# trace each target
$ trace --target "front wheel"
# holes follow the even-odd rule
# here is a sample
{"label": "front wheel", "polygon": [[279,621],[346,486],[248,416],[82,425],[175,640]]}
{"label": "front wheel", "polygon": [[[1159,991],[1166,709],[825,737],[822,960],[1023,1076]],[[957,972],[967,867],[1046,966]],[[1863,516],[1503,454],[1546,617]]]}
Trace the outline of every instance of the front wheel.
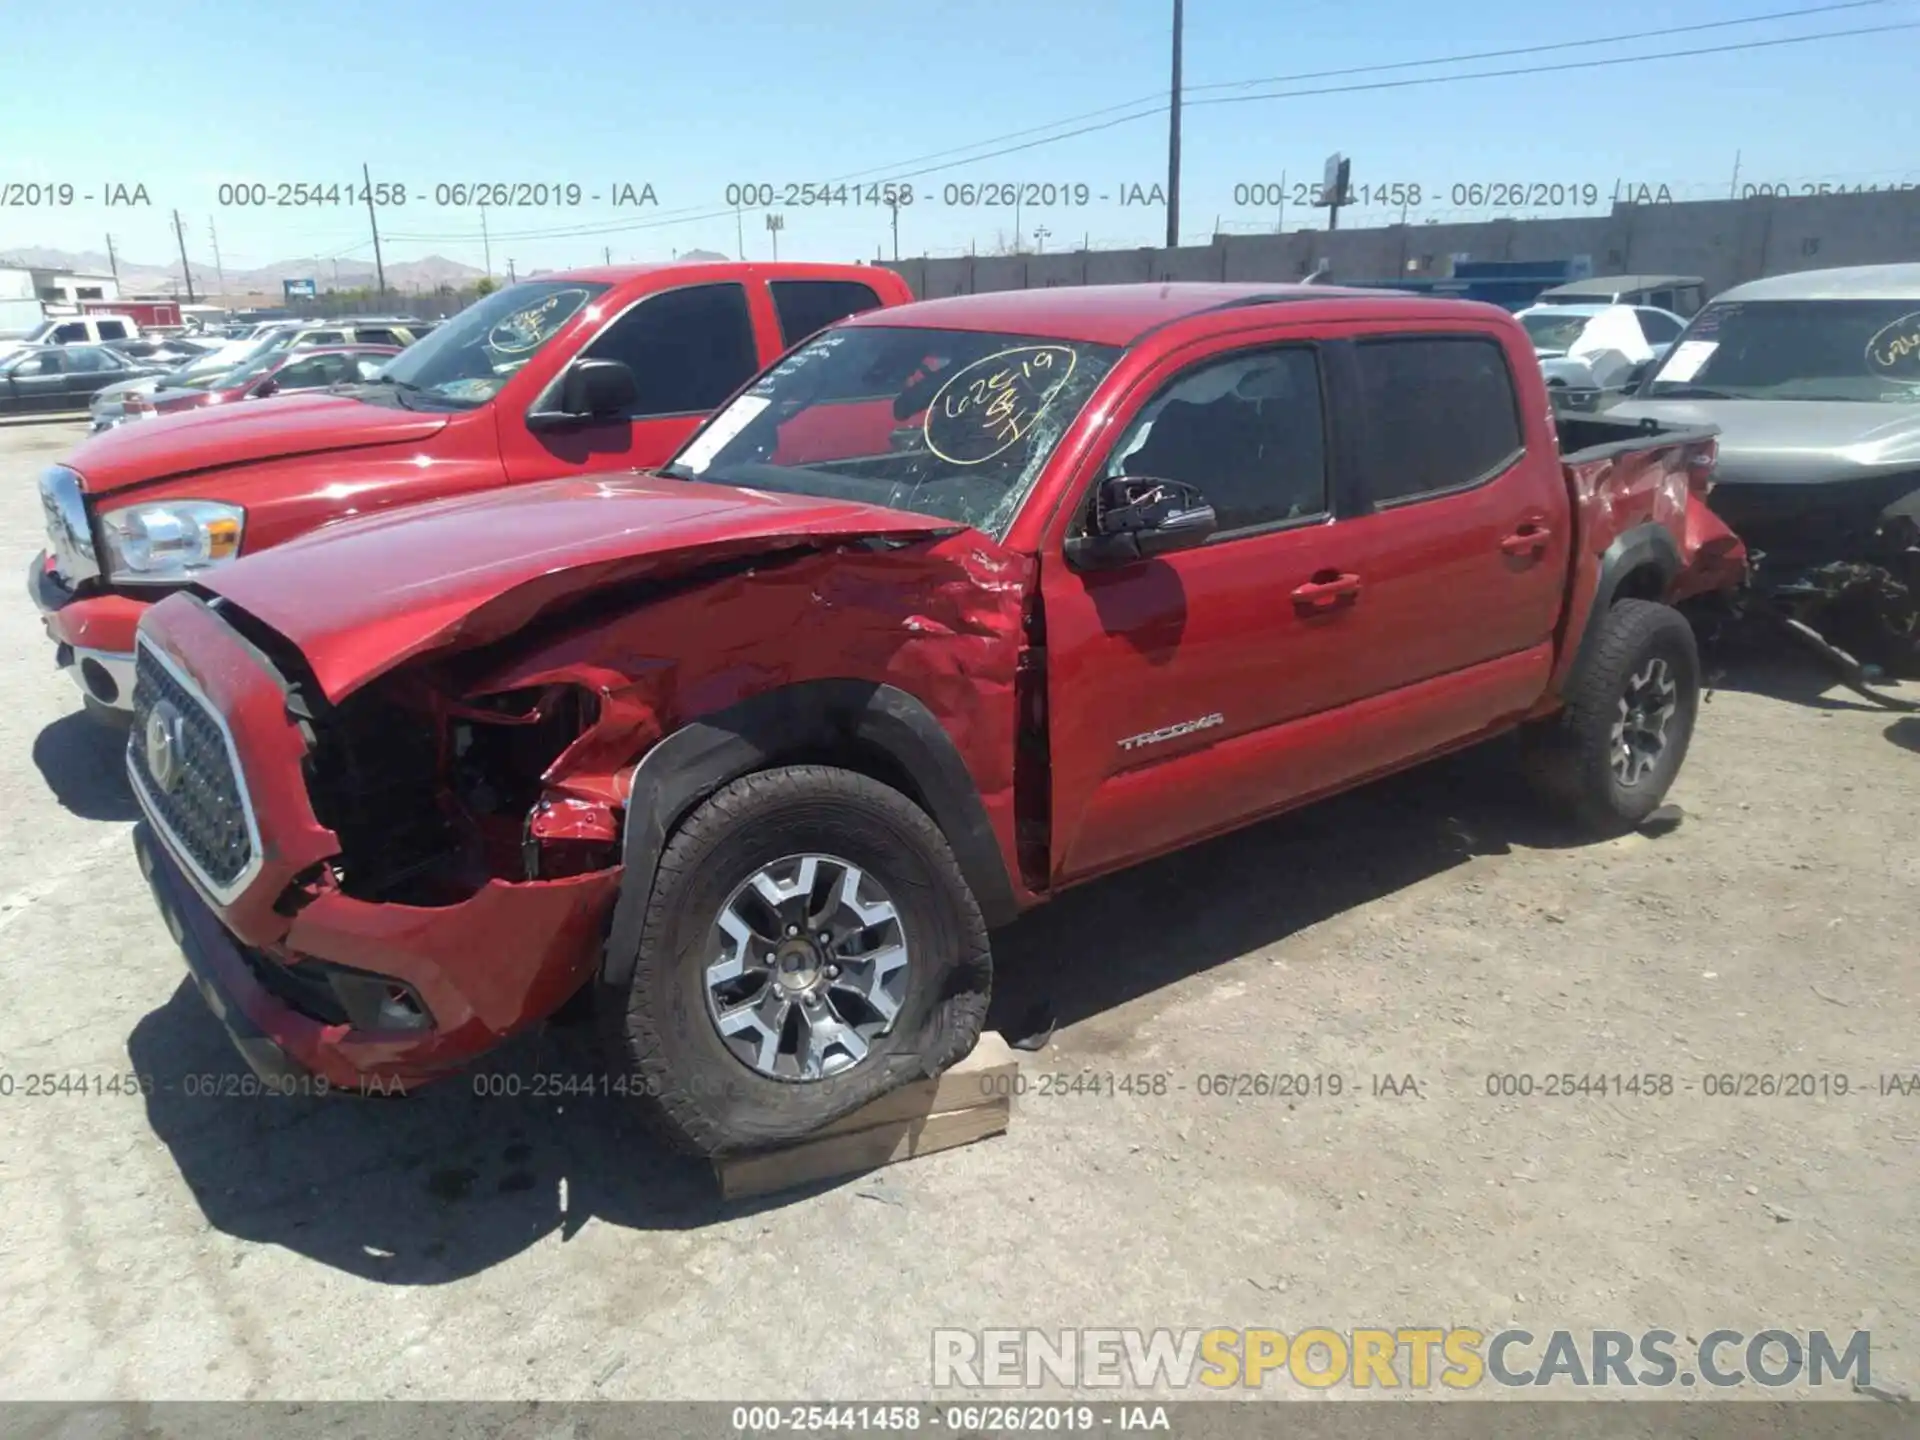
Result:
{"label": "front wheel", "polygon": [[1599,627],[1590,664],[1576,680],[1561,714],[1530,726],[1521,737],[1529,778],[1548,801],[1590,830],[1618,835],[1642,822],[1662,803],[1684,760],[1697,716],[1701,687],[1697,645],[1690,623],[1671,606],[1643,600],[1623,600],[1590,622]]}
{"label": "front wheel", "polygon": [[694,1154],[715,1155],[797,1141],[905,1082],[937,1074],[964,1056],[979,1038],[992,973],[985,924],[942,833],[907,796],[863,774],[807,764],[757,772],[726,785],[692,813],[674,834],[660,859],[629,984],[602,994],[602,1024],[610,1059],[671,1143]]}

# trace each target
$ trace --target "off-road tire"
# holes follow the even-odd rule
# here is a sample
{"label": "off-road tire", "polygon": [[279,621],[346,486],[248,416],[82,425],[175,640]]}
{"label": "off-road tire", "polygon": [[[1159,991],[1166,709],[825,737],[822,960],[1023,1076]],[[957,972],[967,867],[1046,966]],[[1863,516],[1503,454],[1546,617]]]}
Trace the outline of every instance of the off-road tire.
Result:
{"label": "off-road tire", "polygon": [[[1590,622],[1598,627],[1590,664],[1576,677],[1562,712],[1526,727],[1521,736],[1523,763],[1528,780],[1542,799],[1586,830],[1602,835],[1622,834],[1644,821],[1661,803],[1683,764],[1698,713],[1701,685],[1697,643],[1691,625],[1677,610],[1659,602],[1624,599]],[[1613,730],[1631,682],[1655,659],[1664,661],[1677,686],[1676,707],[1666,726],[1666,741],[1652,767],[1635,784],[1625,784],[1613,765]]]}
{"label": "off-road tire", "polygon": [[[694,810],[670,837],[655,874],[630,980],[623,988],[602,986],[598,1014],[607,1064],[664,1139],[686,1153],[714,1156],[781,1145],[804,1137],[905,1083],[937,1075],[969,1053],[979,1037],[988,1004],[992,970],[986,924],[945,838],[927,814],[899,791],[854,771],[818,765],[798,765],[757,772],[730,783]],[[885,890],[902,916],[910,954],[906,995],[892,1027],[856,1066],[820,1079],[793,1082],[763,1076],[725,1047],[708,1012],[705,974],[710,929],[732,890],[760,867],[782,857],[812,852],[837,855],[865,869]]]}

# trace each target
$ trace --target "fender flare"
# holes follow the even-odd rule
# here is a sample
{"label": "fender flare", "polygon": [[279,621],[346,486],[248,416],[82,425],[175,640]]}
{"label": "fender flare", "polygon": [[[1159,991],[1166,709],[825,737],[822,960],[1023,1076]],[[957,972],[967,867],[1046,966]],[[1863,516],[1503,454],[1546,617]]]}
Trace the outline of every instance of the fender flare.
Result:
{"label": "fender flare", "polygon": [[1019,910],[1005,862],[972,777],[950,737],[923,703],[897,687],[857,680],[818,680],[766,692],[686,724],[654,745],[635,767],[627,805],[623,841],[623,874],[599,973],[601,983],[625,989],[634,967],[657,868],[672,830],[700,803],[733,780],[778,763],[780,756],[853,744],[882,752],[913,777],[935,824],[943,831],[989,928],[1009,923]]}
{"label": "fender flare", "polygon": [[1619,586],[1627,576],[1650,564],[1661,576],[1661,595],[1667,594],[1684,566],[1679,544],[1666,528],[1650,520],[1625,530],[1612,541],[1600,557],[1595,590],[1583,621],[1573,660],[1560,687],[1560,694],[1573,693],[1591,663],[1600,630],[1599,621],[1613,605]]}

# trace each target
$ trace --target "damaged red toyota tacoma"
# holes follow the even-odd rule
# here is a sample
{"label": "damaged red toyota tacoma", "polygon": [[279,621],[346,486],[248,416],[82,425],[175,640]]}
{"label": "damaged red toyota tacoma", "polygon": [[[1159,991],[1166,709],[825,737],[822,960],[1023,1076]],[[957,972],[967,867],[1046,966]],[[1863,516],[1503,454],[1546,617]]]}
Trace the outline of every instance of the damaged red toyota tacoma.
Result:
{"label": "damaged red toyota tacoma", "polygon": [[89,714],[120,724],[131,713],[135,625],[152,602],[234,560],[330,523],[387,508],[517,483],[657,466],[670,458],[705,416],[794,344],[846,315],[912,298],[902,278],[882,268],[828,264],[707,262],[600,268],[536,277],[482,298],[389,362],[373,382],[162,417],[93,437],[40,478],[49,545],[29,566],[27,582],[60,665],[79,687]]}
{"label": "damaged red toyota tacoma", "polygon": [[992,976],[988,932],[1061,890],[1510,729],[1547,795],[1602,833],[1634,825],[1660,802],[1685,757],[1701,691],[1694,636],[1672,603],[1737,581],[1744,552],[1704,504],[1714,432],[1555,418],[1525,332],[1493,307],[1380,292],[1180,284],[1027,291],[937,300],[853,317],[798,347],[736,395],[659,473],[515,487],[342,525],[207,574],[142,620],[128,768],[147,822],[137,829],[140,863],[205,995],[262,1076],[408,1088],[455,1070],[587,991],[606,1041],[610,1077],[687,1149],[715,1154],[791,1140],[966,1054],[981,1028]]}

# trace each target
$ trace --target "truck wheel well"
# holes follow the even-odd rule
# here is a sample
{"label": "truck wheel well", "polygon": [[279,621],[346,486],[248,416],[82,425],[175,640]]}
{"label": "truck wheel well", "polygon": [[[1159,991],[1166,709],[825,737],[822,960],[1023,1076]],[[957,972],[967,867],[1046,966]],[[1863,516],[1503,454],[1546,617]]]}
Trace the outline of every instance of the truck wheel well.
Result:
{"label": "truck wheel well", "polygon": [[1680,572],[1682,562],[1678,543],[1666,529],[1650,520],[1618,534],[1601,556],[1594,595],[1576,642],[1575,657],[1559,688],[1562,695],[1571,694],[1594,659],[1594,648],[1602,626],[1598,623],[1618,601],[1629,599],[1664,601],[1674,577]]}
{"label": "truck wheel well", "polygon": [[799,745],[769,753],[764,764],[754,767],[759,770],[798,765],[823,765],[859,773],[903,794],[917,806],[931,815],[934,808],[911,772],[895,758],[879,747],[849,737],[843,743]]}
{"label": "truck wheel well", "polygon": [[899,791],[926,813],[945,836],[989,926],[1013,920],[1019,909],[1005,860],[969,771],[945,730],[920,701],[895,687],[851,680],[812,681],[763,694],[681,727],[652,748],[634,771],[623,844],[624,870],[601,975],[609,983],[622,985],[637,956],[639,936],[660,855],[673,831],[711,794],[744,775],[781,766],[815,763],[850,769]]}
{"label": "truck wheel well", "polygon": [[1629,599],[1659,601],[1664,598],[1669,587],[1669,575],[1658,563],[1648,562],[1639,565],[1622,575],[1610,598],[1610,605]]}

